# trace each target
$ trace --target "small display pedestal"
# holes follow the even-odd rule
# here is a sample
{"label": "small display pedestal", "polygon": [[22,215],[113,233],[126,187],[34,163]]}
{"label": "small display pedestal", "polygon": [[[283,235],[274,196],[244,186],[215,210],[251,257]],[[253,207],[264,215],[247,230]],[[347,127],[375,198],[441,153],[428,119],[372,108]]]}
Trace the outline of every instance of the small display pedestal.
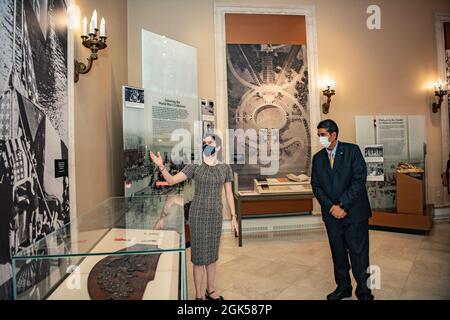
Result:
{"label": "small display pedestal", "polygon": [[383,210],[381,209],[372,211],[372,217],[369,221],[370,229],[401,232],[419,234],[429,234],[432,228],[433,222],[433,206],[425,204],[425,189],[424,172],[397,172],[397,211]]}
{"label": "small display pedestal", "polygon": [[397,172],[396,176],[397,184],[397,212],[401,213],[419,215],[423,215],[425,207],[425,193],[424,172],[416,172],[412,173],[404,172]]}

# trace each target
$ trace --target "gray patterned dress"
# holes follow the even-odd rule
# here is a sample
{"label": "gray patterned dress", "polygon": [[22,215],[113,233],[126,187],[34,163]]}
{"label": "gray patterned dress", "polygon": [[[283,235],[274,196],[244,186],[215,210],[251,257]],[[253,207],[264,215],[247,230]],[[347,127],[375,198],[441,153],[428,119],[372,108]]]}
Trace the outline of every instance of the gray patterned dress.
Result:
{"label": "gray patterned dress", "polygon": [[208,265],[217,261],[220,240],[222,228],[223,213],[222,194],[222,189],[225,182],[231,182],[233,178],[232,170],[230,166],[226,164],[218,164],[214,166],[210,166],[203,162],[201,165],[195,164],[188,164],[181,170],[188,178],[195,180],[195,190],[189,213],[189,224],[191,236],[191,260],[194,265]]}

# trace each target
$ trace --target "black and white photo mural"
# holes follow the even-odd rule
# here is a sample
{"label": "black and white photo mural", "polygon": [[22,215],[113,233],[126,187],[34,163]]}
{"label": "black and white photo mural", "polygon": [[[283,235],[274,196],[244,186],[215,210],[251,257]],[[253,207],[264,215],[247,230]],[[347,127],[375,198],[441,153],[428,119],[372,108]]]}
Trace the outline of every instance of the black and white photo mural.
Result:
{"label": "black and white photo mural", "polygon": [[[67,2],[63,0],[1,0],[0,5],[0,39],[1,43],[0,56],[0,299],[12,299],[12,281],[11,256],[70,221],[68,177],[55,178],[55,159],[68,159],[68,79],[67,56],[68,52]],[[45,266],[41,266],[40,270],[31,265],[20,269],[25,280],[19,283],[19,291],[28,290],[45,275]]]}
{"label": "black and white photo mural", "polygon": [[[279,172],[273,176],[284,176],[289,173],[293,173],[297,175],[301,173],[310,174],[311,154],[310,120],[307,57],[306,45],[294,44],[287,45],[279,44],[227,44],[228,129],[254,129],[258,132],[266,130],[269,134],[273,129],[279,129]],[[245,164],[233,164],[233,169],[240,174],[239,182],[252,188],[253,184],[252,180],[260,174],[260,164],[250,164],[247,159]],[[238,142],[235,138],[234,154],[230,154],[232,164],[242,160],[242,156],[249,160],[249,155],[255,147],[249,138],[245,143],[245,155],[239,152]]]}

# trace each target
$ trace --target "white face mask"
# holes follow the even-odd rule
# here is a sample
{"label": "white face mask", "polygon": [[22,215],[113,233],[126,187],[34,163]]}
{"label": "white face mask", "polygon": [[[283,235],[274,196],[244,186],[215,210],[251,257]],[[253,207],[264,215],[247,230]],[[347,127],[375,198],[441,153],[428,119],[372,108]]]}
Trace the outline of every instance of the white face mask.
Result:
{"label": "white face mask", "polygon": [[324,148],[328,148],[331,144],[331,143],[328,139],[328,137],[324,136],[320,136],[319,139],[320,139],[320,143]]}

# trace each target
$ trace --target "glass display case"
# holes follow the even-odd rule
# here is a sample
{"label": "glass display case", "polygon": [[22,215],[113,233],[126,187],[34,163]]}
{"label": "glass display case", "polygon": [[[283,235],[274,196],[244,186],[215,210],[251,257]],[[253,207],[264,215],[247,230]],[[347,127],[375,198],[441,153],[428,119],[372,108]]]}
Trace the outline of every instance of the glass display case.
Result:
{"label": "glass display case", "polygon": [[69,223],[25,248],[12,257],[13,283],[13,299],[86,300],[136,300],[187,299],[186,255],[183,200],[183,194],[172,195],[151,195],[131,198],[117,197],[108,199],[90,211],[80,214]]}
{"label": "glass display case", "polygon": [[233,172],[233,190],[236,195],[243,196],[269,195],[272,194],[308,194],[312,195],[311,179],[303,171],[299,175],[291,174],[280,174],[276,176],[270,176],[254,175],[246,173],[239,173],[236,171]]}

